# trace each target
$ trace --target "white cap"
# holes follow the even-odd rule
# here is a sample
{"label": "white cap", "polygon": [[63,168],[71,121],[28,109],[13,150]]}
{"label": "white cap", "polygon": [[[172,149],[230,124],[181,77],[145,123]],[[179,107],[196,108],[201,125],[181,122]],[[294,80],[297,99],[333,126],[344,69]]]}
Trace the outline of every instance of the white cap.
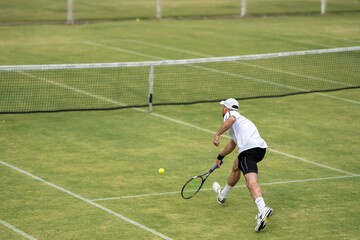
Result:
{"label": "white cap", "polygon": [[227,100],[223,101],[220,102],[220,104],[225,106],[226,107],[230,110],[236,110],[236,112],[239,108],[239,104],[237,100],[233,98],[228,98]]}

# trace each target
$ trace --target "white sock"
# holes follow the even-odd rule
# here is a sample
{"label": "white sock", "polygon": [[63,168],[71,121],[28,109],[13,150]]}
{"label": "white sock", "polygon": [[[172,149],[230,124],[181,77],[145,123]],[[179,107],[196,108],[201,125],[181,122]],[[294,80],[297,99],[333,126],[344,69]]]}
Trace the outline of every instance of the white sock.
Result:
{"label": "white sock", "polygon": [[260,212],[264,209],[266,205],[264,199],[261,197],[257,197],[259,198],[256,198],[255,202],[258,208],[259,212]]}
{"label": "white sock", "polygon": [[232,187],[227,184],[226,185],[221,192],[222,193],[220,193],[223,198],[226,198],[229,193],[232,189],[234,187]]}

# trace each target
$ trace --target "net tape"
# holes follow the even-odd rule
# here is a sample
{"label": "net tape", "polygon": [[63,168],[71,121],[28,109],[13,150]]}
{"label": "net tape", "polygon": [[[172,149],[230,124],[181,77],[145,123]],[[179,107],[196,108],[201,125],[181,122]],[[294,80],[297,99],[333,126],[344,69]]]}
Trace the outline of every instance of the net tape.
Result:
{"label": "net tape", "polygon": [[76,64],[61,64],[39,65],[20,65],[0,66],[0,71],[42,70],[49,70],[72,69],[102,68],[132,67],[136,67],[147,66],[154,65],[152,66],[169,65],[176,65],[191,64],[206,63],[227,62],[238,61],[251,60],[264,59],[284,57],[295,56],[332,53],[345,52],[360,51],[360,46],[354,46],[352,47],[335,48],[327,49],[309,50],[301,51],[285,52],[262,54],[247,55],[224,57],[202,58],[193,59],[173,60],[150,61],[140,62],[129,62],[107,63]]}

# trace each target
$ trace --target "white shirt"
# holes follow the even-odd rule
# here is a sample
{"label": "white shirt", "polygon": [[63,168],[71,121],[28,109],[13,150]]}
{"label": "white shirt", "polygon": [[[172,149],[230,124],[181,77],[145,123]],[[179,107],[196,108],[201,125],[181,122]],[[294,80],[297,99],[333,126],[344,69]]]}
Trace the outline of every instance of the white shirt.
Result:
{"label": "white shirt", "polygon": [[265,141],[260,135],[256,126],[248,119],[236,111],[231,111],[226,113],[224,117],[225,122],[230,116],[234,116],[236,120],[232,126],[228,131],[228,133],[233,140],[237,145],[240,153],[246,150],[259,147],[262,148],[267,148],[268,146]]}

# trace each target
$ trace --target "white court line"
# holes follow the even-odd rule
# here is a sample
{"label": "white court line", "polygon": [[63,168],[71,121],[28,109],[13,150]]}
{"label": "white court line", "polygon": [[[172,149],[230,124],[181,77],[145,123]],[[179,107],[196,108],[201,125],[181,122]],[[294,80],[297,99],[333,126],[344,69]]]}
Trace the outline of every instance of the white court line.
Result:
{"label": "white court line", "polygon": [[349,103],[360,104],[360,101],[353,100],[340,97],[335,96],[322,93],[314,93],[314,94],[326,97],[335,99],[347,102]]}
{"label": "white court line", "polygon": [[[305,162],[311,164],[334,171],[347,174],[348,175],[353,176],[357,176],[357,174],[352,173],[348,172],[338,169],[312,161],[299,157],[286,153],[270,148],[267,148],[268,151],[276,153],[287,157]],[[161,118],[180,124],[194,128],[195,128],[202,131],[207,132],[214,135],[216,134],[216,132],[203,128],[178,120],[174,119],[158,114],[154,113],[149,113],[152,115]],[[222,135],[225,137],[230,139],[230,136],[226,135]]]}
{"label": "white court line", "polygon": [[72,192],[68,190],[50,182],[43,179],[28,172],[10,164],[6,162],[0,160],[0,164],[1,164],[14,170],[21,173],[26,175],[32,178],[49,186],[69,195],[73,197],[89,204],[114,216],[119,218],[127,222],[153,234],[163,239],[170,240],[172,239],[169,237],[148,227],[122,215],[111,210],[90,200],[85,198],[78,194]]}
{"label": "white court line", "polygon": [[332,45],[323,44],[319,44],[311,41],[298,40],[290,39],[289,37],[276,35],[264,33],[262,35],[269,38],[269,37],[273,39],[277,39],[284,40],[288,42],[300,43],[303,44],[310,45],[318,47],[326,47],[333,48],[337,46]]}
{"label": "white court line", "polygon": [[67,85],[49,80],[45,78],[39,77],[35,75],[28,73],[20,71],[17,71],[17,73],[25,76],[33,78],[39,80],[43,81],[52,85],[53,85],[70,90],[75,92],[78,93],[94,98],[102,101],[111,103],[115,105],[126,106],[125,104],[120,104],[119,102],[93,94],[89,92],[78,89]]}
{"label": "white court line", "polygon": [[[318,178],[314,178],[298,180],[293,180],[277,182],[263,183],[259,184],[262,186],[267,186],[284,184],[295,183],[299,183],[310,182],[326,180],[341,179],[349,178],[360,177],[360,175],[353,175],[351,176],[338,176],[330,177]],[[166,192],[158,193],[146,194],[134,195],[126,196],[114,197],[104,198],[92,199],[92,201],[106,201],[113,200],[128,199],[144,197],[160,196],[167,195],[173,195],[180,194],[180,191],[176,191],[174,192]],[[205,189],[201,189],[201,191],[213,191],[213,189],[211,188],[203,188]],[[242,185],[238,186],[233,187],[235,188],[243,188],[247,186],[245,185]]]}
{"label": "white court line", "polygon": [[[263,186],[267,186],[284,184],[295,183],[299,183],[310,182],[327,180],[340,179],[359,177],[360,177],[360,175],[354,175],[350,176],[338,176],[330,177],[318,178],[314,178],[298,180],[281,181],[279,182],[262,183],[259,185]],[[144,197],[160,196],[167,195],[173,195],[180,194],[180,191],[176,191],[172,192],[165,192],[159,193],[145,194],[126,196],[115,197],[103,198],[93,199],[90,201],[106,201],[113,200],[128,199]],[[213,189],[211,188],[203,188],[205,189],[201,189],[201,191],[213,191]],[[235,188],[243,188],[247,186],[245,185],[242,185],[238,186],[233,187]]]}
{"label": "white court line", "polygon": [[125,53],[135,55],[152,59],[161,60],[165,60],[165,59],[151,55],[130,50],[125,49],[118,47],[113,47],[106,45],[103,44],[86,41],[87,42],[83,42],[86,44],[102,48],[104,48],[108,49]]}
{"label": "white court line", "polygon": [[360,40],[359,40],[344,38],[333,37],[325,34],[317,33],[311,33],[313,32],[309,33],[309,32],[306,34],[310,35],[317,36],[325,38],[339,41],[343,41],[347,42],[356,43],[356,44],[360,43]]}
{"label": "white court line", "polygon": [[[58,83],[42,78],[36,76],[31,74],[27,74],[27,76],[43,81],[47,82],[47,83],[51,84],[83,94],[105,101],[115,104],[119,106],[124,106],[125,104],[107,98],[92,94],[88,92],[71,87],[68,86],[64,84]],[[312,161],[299,157],[286,153],[279,151],[274,149],[268,148],[268,151],[272,152],[295,159],[311,164],[338,172],[343,173],[350,175],[357,175],[355,174],[338,169]],[[179,120],[155,113],[150,113],[151,116],[153,116],[164,119],[168,121],[172,122],[186,126],[205,132],[212,134],[216,134],[216,132],[195,125]],[[133,110],[147,113],[147,111],[143,109],[139,108],[132,108]],[[224,137],[231,138],[227,135],[224,135]]]}
{"label": "white court line", "polygon": [[330,170],[336,171],[338,172],[347,174],[351,176],[357,176],[357,174],[352,173],[335,168],[325,165],[314,162],[306,159],[289,154],[282,152],[279,151],[274,149],[268,149],[269,151],[283,155],[288,157],[291,158],[295,159],[308,163],[324,168],[326,168]]}
{"label": "white court line", "polygon": [[28,234],[12,225],[6,222],[1,219],[0,220],[0,224],[8,228],[17,233],[30,240],[37,240],[36,238]]}
{"label": "white court line", "polygon": [[100,198],[90,200],[95,202],[98,201],[107,201],[112,200],[127,199],[136,198],[147,197],[154,196],[171,195],[180,194],[180,191],[177,191],[173,192],[166,192],[160,193],[144,194],[136,195],[126,196],[116,197]]}

